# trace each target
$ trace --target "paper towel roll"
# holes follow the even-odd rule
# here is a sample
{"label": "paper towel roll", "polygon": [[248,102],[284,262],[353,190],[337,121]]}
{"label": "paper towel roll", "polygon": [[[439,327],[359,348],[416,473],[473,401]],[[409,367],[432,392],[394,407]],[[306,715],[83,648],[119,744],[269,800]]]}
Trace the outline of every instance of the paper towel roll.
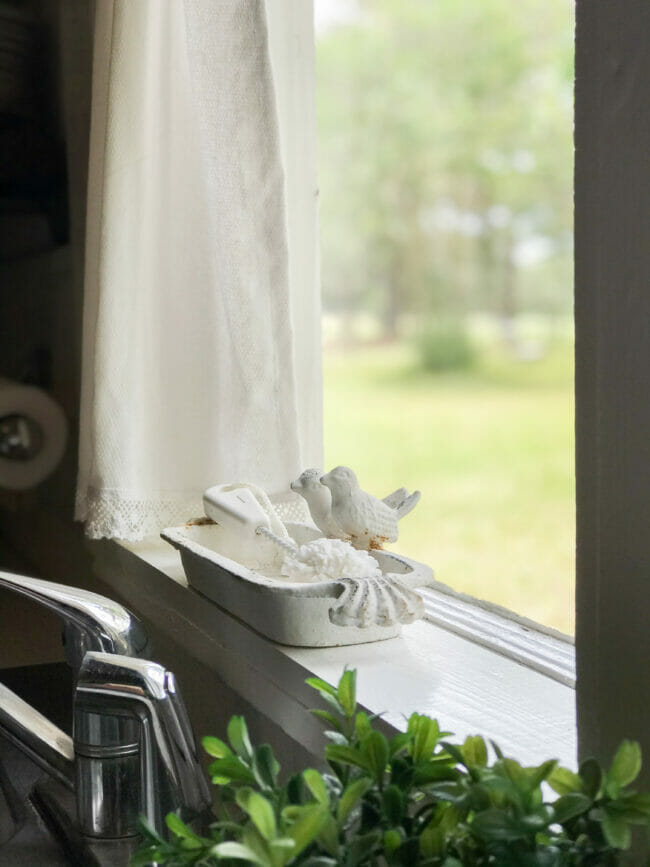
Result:
{"label": "paper towel roll", "polygon": [[[0,447],[0,489],[23,490],[36,486],[51,474],[60,462],[64,452],[67,436],[67,423],[62,409],[51,397],[39,388],[0,378]],[[23,451],[20,445],[13,446],[16,431],[29,432],[30,448]]]}

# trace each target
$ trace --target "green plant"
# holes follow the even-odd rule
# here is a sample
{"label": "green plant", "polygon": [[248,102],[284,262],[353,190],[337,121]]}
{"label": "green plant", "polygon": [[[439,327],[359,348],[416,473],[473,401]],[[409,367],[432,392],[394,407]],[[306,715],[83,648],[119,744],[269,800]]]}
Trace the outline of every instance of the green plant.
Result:
{"label": "green plant", "polygon": [[[549,760],[537,767],[523,767],[492,744],[496,758],[491,764],[483,737],[469,736],[461,746],[450,743],[434,719],[414,712],[404,732],[386,738],[369,715],[357,708],[355,694],[356,672],[347,670],[336,688],[315,677],[306,681],[319,692],[329,709],[312,711],[330,727],[325,755],[331,774],[309,768],[280,785],[278,764],[269,745],[252,747],[243,718],[233,716],[228,727],[229,745],[214,737],[203,738],[203,746],[214,759],[209,771],[219,792],[218,819],[210,828],[209,837],[198,836],[172,813],[166,818],[172,839],[167,843],[143,822],[144,843],[131,866],[155,863],[163,865],[256,865],[260,867],[363,867],[375,864],[429,867],[606,867],[618,864],[618,853],[630,846],[630,825],[650,822],[650,794],[640,794],[629,788],[641,768],[640,748],[635,742],[623,741],[606,773],[593,758],[583,763],[577,774]],[[552,803],[545,799],[543,783],[560,795]]]}
{"label": "green plant", "polygon": [[477,358],[476,350],[470,336],[462,323],[455,320],[444,320],[429,325],[422,331],[417,340],[417,347],[420,364],[425,370],[437,373],[452,371],[467,370],[475,365]]}

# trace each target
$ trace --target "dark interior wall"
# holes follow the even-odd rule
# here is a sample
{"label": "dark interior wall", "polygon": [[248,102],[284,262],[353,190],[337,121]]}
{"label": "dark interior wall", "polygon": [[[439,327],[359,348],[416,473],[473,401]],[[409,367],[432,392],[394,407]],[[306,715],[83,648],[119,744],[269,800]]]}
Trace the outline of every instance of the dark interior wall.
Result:
{"label": "dark interior wall", "polygon": [[[64,458],[52,476],[35,489],[18,493],[0,489],[0,567],[82,586],[91,586],[91,570],[80,528],[73,522],[80,375],[83,251],[92,53],[89,0],[24,0],[20,2],[0,2],[0,45],[17,45],[9,73],[0,82],[0,372],[0,377],[32,382],[49,391],[65,412],[70,433]],[[11,593],[0,591],[0,668],[61,659],[60,630],[57,620]]]}

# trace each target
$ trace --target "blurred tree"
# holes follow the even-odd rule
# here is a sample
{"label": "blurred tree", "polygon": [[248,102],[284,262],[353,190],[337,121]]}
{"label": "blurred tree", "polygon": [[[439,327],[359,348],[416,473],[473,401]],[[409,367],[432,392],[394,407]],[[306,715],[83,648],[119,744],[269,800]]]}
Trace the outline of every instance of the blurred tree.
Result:
{"label": "blurred tree", "polygon": [[404,312],[461,314],[471,308],[496,312],[507,324],[521,307],[546,311],[571,309],[571,286],[573,14],[571,0],[474,0],[468,3],[446,0],[351,0],[347,15],[317,35],[323,285],[326,308],[340,312],[368,310],[381,319],[386,337],[395,337]]}

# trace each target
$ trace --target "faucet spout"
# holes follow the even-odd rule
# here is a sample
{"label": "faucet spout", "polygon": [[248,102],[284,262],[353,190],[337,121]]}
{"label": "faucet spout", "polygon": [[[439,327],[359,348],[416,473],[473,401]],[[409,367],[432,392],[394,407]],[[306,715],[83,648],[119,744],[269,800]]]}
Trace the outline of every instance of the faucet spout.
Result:
{"label": "faucet spout", "polygon": [[0,588],[6,588],[35,601],[59,615],[65,624],[66,660],[77,672],[87,651],[97,651],[128,656],[141,656],[147,653],[147,637],[141,622],[123,606],[103,596],[81,589],[0,570]]}
{"label": "faucet spout", "polygon": [[[87,836],[124,836],[137,833],[137,815],[144,814],[153,827],[164,833],[166,813],[175,812],[185,821],[202,823],[210,805],[209,789],[199,763],[194,735],[173,674],[155,662],[94,652],[89,652],[84,659],[75,692],[73,729],[76,760],[76,782],[79,807],[79,824]],[[98,767],[102,767],[102,791],[97,791]],[[115,810],[117,803],[121,805],[118,816]]]}

